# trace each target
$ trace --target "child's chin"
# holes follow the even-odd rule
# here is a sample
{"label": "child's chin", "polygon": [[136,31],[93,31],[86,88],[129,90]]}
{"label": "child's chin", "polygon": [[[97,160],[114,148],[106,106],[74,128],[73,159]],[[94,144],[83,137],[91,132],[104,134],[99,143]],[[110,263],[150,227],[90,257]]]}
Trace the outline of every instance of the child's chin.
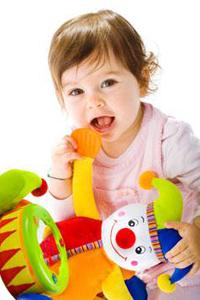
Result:
{"label": "child's chin", "polygon": [[110,133],[112,132],[108,132],[104,133],[101,133],[101,137],[103,141],[106,141],[113,142],[117,141],[117,137],[112,133],[114,132]]}

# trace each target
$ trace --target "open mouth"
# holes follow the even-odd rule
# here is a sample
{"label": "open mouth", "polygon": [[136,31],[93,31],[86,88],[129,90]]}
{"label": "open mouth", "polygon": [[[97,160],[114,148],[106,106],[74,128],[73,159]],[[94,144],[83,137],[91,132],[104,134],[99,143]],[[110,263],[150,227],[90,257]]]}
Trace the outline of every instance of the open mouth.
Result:
{"label": "open mouth", "polygon": [[95,118],[91,120],[90,125],[93,129],[101,133],[102,133],[106,132],[112,129],[114,124],[115,117],[111,116],[102,116]]}

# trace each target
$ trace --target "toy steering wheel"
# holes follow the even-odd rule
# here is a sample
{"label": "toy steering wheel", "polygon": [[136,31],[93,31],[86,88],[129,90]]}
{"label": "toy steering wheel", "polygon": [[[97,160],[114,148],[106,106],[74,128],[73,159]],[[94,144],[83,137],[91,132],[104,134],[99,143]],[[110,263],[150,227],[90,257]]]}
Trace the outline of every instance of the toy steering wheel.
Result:
{"label": "toy steering wheel", "polygon": [[[13,277],[11,281],[6,283],[7,288],[13,296],[16,296],[23,293],[35,293],[60,294],[66,288],[68,281],[68,268],[66,252],[62,238],[62,237],[56,225],[47,210],[40,206],[35,204],[29,204],[11,211],[1,218],[1,224],[4,224],[0,228],[0,233],[6,234],[8,231],[13,233],[3,241],[1,248],[6,251],[1,251],[0,255],[0,259],[3,263],[2,267],[4,274],[9,273],[14,269],[12,268],[19,269],[17,276]],[[54,237],[60,260],[59,270],[58,274],[52,271],[45,261],[42,250],[40,247],[37,235],[38,225],[40,221],[43,221],[45,225],[49,227]],[[11,257],[5,257],[4,252],[14,253]],[[4,280],[3,275],[2,278]]]}
{"label": "toy steering wheel", "polygon": [[[67,260],[66,256],[66,252],[62,238],[59,231],[49,213],[44,209],[37,205],[28,205],[24,210],[23,214],[22,223],[22,228],[24,236],[24,245],[26,249],[29,262],[32,267],[36,277],[46,292],[51,294],[55,294],[59,293],[66,287],[68,276]],[[39,220],[43,221],[46,226],[50,227],[56,243],[58,250],[60,258],[60,263],[59,274],[53,273],[45,262],[43,257],[43,253],[38,243],[37,234],[38,222]]]}

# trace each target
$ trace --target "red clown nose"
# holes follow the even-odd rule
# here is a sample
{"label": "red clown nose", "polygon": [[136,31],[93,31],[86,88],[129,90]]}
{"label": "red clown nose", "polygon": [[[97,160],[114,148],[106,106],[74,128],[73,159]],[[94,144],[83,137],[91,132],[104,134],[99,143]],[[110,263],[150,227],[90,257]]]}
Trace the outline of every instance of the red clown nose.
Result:
{"label": "red clown nose", "polygon": [[135,235],[133,231],[127,228],[122,228],[124,229],[119,230],[116,236],[116,242],[119,247],[125,249],[131,248],[134,244],[136,239]]}

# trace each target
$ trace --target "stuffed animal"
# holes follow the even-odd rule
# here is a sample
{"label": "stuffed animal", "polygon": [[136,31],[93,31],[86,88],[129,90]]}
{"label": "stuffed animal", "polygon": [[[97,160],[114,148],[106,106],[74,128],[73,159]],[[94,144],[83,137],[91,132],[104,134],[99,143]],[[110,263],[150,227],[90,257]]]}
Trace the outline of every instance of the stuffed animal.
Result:
{"label": "stuffed animal", "polygon": [[[43,208],[22,199],[31,192],[35,196],[43,195],[47,190],[47,186],[46,182],[34,173],[20,170],[10,170],[0,175],[0,274],[4,283],[11,294],[15,297],[24,293],[37,293],[58,294],[62,292],[66,287],[68,280],[68,269],[66,253],[61,235],[55,223],[47,211]],[[44,222],[51,229],[60,259],[58,271],[54,273],[45,262],[42,251],[39,244],[37,231],[40,221]]]}
{"label": "stuffed animal", "polygon": [[[139,272],[166,261],[165,254],[182,238],[176,230],[165,228],[165,223],[172,220],[177,221],[181,221],[183,203],[181,194],[178,188],[171,182],[162,178],[158,178],[154,172],[147,171],[142,174],[140,178],[140,186],[146,189],[156,188],[160,196],[151,203],[147,205],[138,203],[125,206],[117,210],[104,221],[102,227],[102,240],[104,249],[109,258],[121,267],[132,271]],[[167,293],[173,292],[176,287],[175,283],[183,278],[190,270],[192,265],[182,269],[176,268],[171,276],[167,274],[163,274],[158,277],[158,285],[161,290]]]}
{"label": "stuffed animal", "polygon": [[[145,284],[137,278],[134,274],[166,260],[165,253],[173,247],[181,238],[178,232],[172,229],[165,229],[165,222],[173,220],[177,221],[181,220],[182,210],[182,197],[180,192],[176,186],[170,182],[162,178],[158,178],[154,172],[146,172],[140,176],[140,186],[146,189],[156,188],[160,194],[158,198],[149,205],[133,204],[123,207],[118,210],[102,223],[97,210],[92,189],[92,163],[95,155],[88,155],[87,150],[92,148],[99,149],[96,145],[100,145],[99,137],[95,138],[95,133],[85,129],[79,129],[72,134],[78,145],[79,154],[85,155],[85,159],[75,161],[74,167],[73,188],[73,199],[75,211],[77,217],[57,223],[63,237],[69,258],[69,263],[70,275],[69,284],[65,291],[60,296],[53,296],[53,300],[69,299],[76,300],[80,299],[87,300],[94,299],[97,292],[103,291],[107,299],[119,300],[128,299],[147,299],[147,296]],[[166,292],[172,292],[175,288],[175,282],[179,280],[187,274],[192,266],[182,269],[176,269],[172,276],[164,274],[158,278],[158,285],[160,289]],[[41,246],[47,248],[46,259],[54,257],[55,261],[57,256],[55,245],[50,235]],[[124,269],[130,270],[135,272],[124,275],[123,276]],[[77,287],[80,291],[77,295]]]}

